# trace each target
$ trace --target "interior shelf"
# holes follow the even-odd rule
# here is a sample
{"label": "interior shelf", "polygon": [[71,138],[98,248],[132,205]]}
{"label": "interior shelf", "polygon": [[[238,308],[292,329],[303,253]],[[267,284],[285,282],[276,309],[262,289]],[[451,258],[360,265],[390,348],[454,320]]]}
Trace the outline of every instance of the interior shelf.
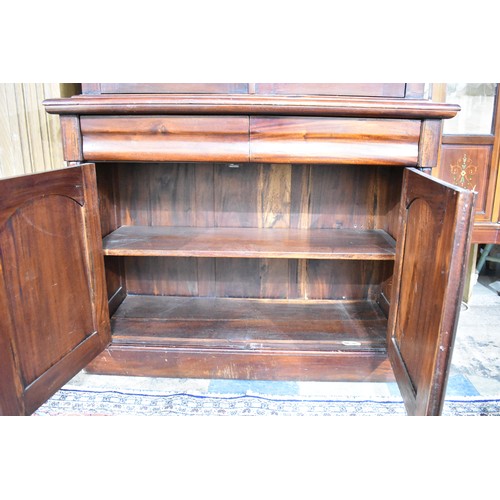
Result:
{"label": "interior shelf", "polygon": [[182,348],[225,349],[251,351],[303,351],[385,352],[387,320],[377,303],[370,301],[281,300],[129,295],[120,306],[112,319],[113,345],[140,345]]}
{"label": "interior shelf", "polygon": [[196,227],[138,226],[122,226],[105,237],[103,241],[104,254],[112,256],[219,257],[321,259],[370,260],[395,260],[395,240],[383,230],[331,229],[271,229],[231,227],[204,228]]}

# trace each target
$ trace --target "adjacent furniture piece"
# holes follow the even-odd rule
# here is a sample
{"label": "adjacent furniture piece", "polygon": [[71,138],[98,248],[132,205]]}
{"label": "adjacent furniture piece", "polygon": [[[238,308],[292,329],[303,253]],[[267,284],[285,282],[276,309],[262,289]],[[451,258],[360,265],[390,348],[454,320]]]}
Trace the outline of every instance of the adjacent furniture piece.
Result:
{"label": "adjacent furniture piece", "polygon": [[[460,113],[454,118],[445,122],[442,140],[442,154],[433,175],[452,184],[477,192],[476,210],[474,216],[474,226],[472,234],[472,244],[467,274],[465,278],[464,300],[468,301],[472,293],[473,286],[482,267],[481,259],[486,258],[493,245],[500,243],[500,171],[498,167],[500,159],[500,100],[498,96],[498,83],[450,83],[432,85],[432,98],[437,102],[459,102],[462,108]],[[485,245],[483,251],[479,253],[479,245]]]}
{"label": "adjacent furniture piece", "polygon": [[455,118],[446,123],[443,131],[441,159],[435,171],[435,175],[444,180],[469,190],[477,191],[477,197],[472,243],[477,244],[500,244],[500,171],[498,167],[500,159],[500,99],[498,99],[498,83],[466,83],[464,84],[434,84],[433,99],[438,101],[461,102],[463,107],[462,112]]}
{"label": "adjacent furniture piece", "polygon": [[84,84],[82,96],[44,101],[47,111],[61,116],[64,152],[69,168],[1,181],[0,208],[0,304],[4,313],[0,319],[0,414],[30,414],[82,368],[95,373],[174,377],[367,381],[397,380],[410,415],[437,415],[441,412],[460,303],[474,200],[473,194],[427,175],[437,163],[443,119],[455,116],[458,106],[424,100],[422,84],[222,84]]}

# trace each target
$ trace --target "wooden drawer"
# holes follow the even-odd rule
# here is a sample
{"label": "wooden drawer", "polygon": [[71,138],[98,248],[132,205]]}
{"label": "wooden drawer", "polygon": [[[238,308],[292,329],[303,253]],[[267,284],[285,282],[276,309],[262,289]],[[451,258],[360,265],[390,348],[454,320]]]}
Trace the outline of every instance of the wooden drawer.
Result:
{"label": "wooden drawer", "polygon": [[250,161],[262,162],[287,163],[293,162],[409,166],[417,166],[420,131],[420,120],[385,119],[387,120],[319,117],[273,117],[261,116],[250,118]]}
{"label": "wooden drawer", "polygon": [[291,162],[410,166],[417,166],[420,126],[420,120],[335,118],[327,117],[300,117],[196,116],[187,115],[169,116],[96,116],[81,116],[81,125],[83,158],[88,161],[202,161],[243,162],[247,161],[285,163]]}
{"label": "wooden drawer", "polygon": [[82,116],[80,120],[83,154],[84,160],[101,161],[249,161],[248,140],[249,120],[247,116],[98,116]]}

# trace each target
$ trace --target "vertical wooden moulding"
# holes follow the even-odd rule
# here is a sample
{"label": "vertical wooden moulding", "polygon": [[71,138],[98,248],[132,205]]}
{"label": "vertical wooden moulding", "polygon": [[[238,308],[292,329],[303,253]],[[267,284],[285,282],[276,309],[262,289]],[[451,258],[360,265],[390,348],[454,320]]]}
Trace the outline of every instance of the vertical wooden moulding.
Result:
{"label": "vertical wooden moulding", "polygon": [[[493,203],[491,215],[491,222],[496,223],[500,222],[500,169],[499,165],[500,155],[500,90],[497,89],[496,103],[494,119],[494,142],[493,146],[491,166],[494,171],[496,168],[496,175],[492,176],[490,182],[492,186]],[[497,234],[497,240],[498,238],[498,232]]]}
{"label": "vertical wooden moulding", "polygon": [[88,246],[87,251],[89,258],[88,262],[89,274],[95,282],[91,288],[93,306],[94,324],[96,329],[99,333],[103,343],[103,347],[111,341],[108,304],[106,286],[105,272],[102,247],[102,234],[99,216],[97,183],[96,178],[95,165],[91,164],[82,165],[82,176],[84,188],[85,206],[86,216],[85,221],[86,241]]}
{"label": "vertical wooden moulding", "polygon": [[424,97],[425,89],[425,83],[407,83],[405,87],[405,98],[410,99],[420,99]]}
{"label": "vertical wooden moulding", "polygon": [[61,130],[63,146],[64,160],[70,162],[78,162],[83,161],[82,141],[79,116],[75,115],[61,115]]}
{"label": "vertical wooden moulding", "polygon": [[442,120],[423,120],[421,126],[421,131],[419,143],[418,166],[423,169],[430,168],[434,168],[439,162],[441,151]]}
{"label": "vertical wooden moulding", "polygon": [[[0,306],[4,320],[0,323],[2,327],[0,331],[0,353],[2,353],[2,361],[0,364],[0,416],[21,415],[25,413],[24,402],[22,398],[24,387],[20,374],[19,357],[14,340],[8,333],[14,331],[14,327],[8,305],[7,297],[8,291],[6,286],[0,289]],[[3,273],[1,257],[0,260],[0,275],[4,274]]]}

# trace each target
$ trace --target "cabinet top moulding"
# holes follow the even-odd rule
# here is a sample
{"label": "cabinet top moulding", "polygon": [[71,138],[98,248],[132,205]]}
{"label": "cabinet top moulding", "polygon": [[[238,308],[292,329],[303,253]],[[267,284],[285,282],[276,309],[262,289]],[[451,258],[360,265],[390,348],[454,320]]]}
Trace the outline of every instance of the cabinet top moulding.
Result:
{"label": "cabinet top moulding", "polygon": [[398,118],[405,119],[445,119],[454,117],[460,109],[458,105],[434,102],[421,99],[353,98],[322,96],[284,96],[240,95],[236,94],[226,95],[213,95],[172,94],[168,95],[106,95],[88,96],[82,95],[64,99],[50,99],[43,101],[46,111],[53,114],[85,115],[156,114],[241,114],[313,116]]}

